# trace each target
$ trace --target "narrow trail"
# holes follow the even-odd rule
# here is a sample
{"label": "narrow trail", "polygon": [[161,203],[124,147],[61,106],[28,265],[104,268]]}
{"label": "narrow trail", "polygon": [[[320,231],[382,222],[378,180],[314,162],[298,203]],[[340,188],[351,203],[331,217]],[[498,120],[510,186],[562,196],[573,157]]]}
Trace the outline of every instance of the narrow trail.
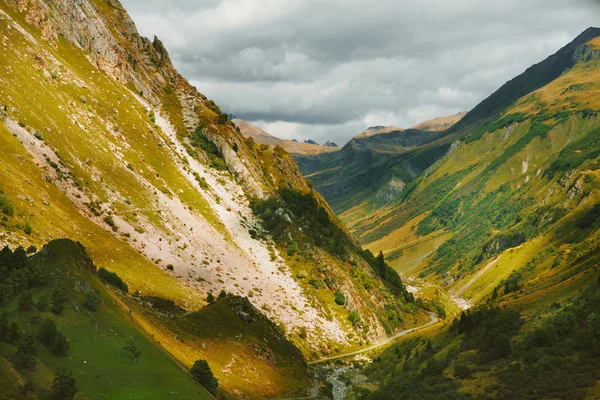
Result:
{"label": "narrow trail", "polygon": [[318,360],[311,361],[306,364],[310,365],[314,365],[328,361],[346,357],[361,354],[372,350],[390,343],[398,338],[435,324],[438,320],[434,312],[429,313],[430,318],[429,322],[423,325],[403,331],[395,335],[377,343],[366,348],[359,350],[343,354],[330,357],[326,357]]}
{"label": "narrow trail", "polygon": [[454,296],[459,297],[476,281],[485,273],[498,262],[502,255],[499,255],[476,273],[468,282],[459,289],[450,293]]}

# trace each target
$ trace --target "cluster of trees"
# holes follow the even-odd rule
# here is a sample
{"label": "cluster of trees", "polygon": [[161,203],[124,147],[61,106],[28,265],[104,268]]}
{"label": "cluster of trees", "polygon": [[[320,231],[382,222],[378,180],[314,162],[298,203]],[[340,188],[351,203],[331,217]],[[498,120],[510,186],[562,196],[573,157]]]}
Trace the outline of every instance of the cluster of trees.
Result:
{"label": "cluster of trees", "polygon": [[[204,129],[204,125],[200,124],[197,128],[191,135],[191,143],[194,147],[202,149],[206,154],[209,160],[211,167],[219,170],[223,170],[227,167],[224,159],[221,152],[215,143],[209,140],[205,134]],[[221,120],[223,115],[225,119],[224,124],[227,120],[227,114],[220,114],[218,118]]]}
{"label": "cluster of trees", "polygon": [[6,247],[0,253],[0,306],[5,306],[18,295],[36,287],[45,285],[48,280],[47,274],[39,267],[27,262],[27,253],[23,247],[18,248],[13,252],[10,248]]}
{"label": "cluster of trees", "polygon": [[109,284],[121,290],[126,293],[128,292],[128,286],[116,273],[109,271],[104,268],[100,268],[97,272],[100,279]]}
{"label": "cluster of trees", "polygon": [[[216,301],[215,297],[212,292],[208,292],[207,297],[207,302],[210,304],[214,304]],[[220,294],[219,292],[218,298],[219,300],[223,299],[227,297],[227,292],[226,294],[225,290],[221,290]]]}
{"label": "cluster of trees", "polygon": [[395,296],[402,295],[407,302],[412,303],[415,301],[414,296],[408,292],[399,275],[395,270],[386,263],[383,253],[380,251],[376,258],[368,249],[361,251],[361,255],[374,271],[385,283]]}
{"label": "cluster of trees", "polygon": [[[484,400],[499,399],[505,400],[512,399],[536,400],[541,399],[582,400],[589,396],[588,389],[594,386],[600,377],[600,291],[600,283],[580,294],[568,307],[555,303],[544,313],[549,316],[526,332],[521,332],[522,321],[518,311],[489,307],[464,312],[454,320],[449,333],[431,339],[415,338],[406,341],[387,351],[365,371],[373,379],[381,379],[383,383],[377,392],[365,392],[363,397],[374,399],[415,399],[419,398],[459,400],[472,399],[476,397],[460,392],[461,381],[475,378],[474,371],[488,371],[494,378],[492,383],[482,382],[485,391],[475,398]],[[454,346],[458,338],[459,346]]]}
{"label": "cluster of trees", "polygon": [[[274,240],[287,246],[293,255],[297,250],[297,243],[303,238],[307,238],[317,246],[321,247],[336,255],[344,257],[346,248],[351,245],[347,236],[340,226],[332,218],[325,208],[319,204],[313,193],[304,193],[291,189],[279,189],[278,195],[265,200],[254,199],[251,203],[252,210],[261,220],[265,229],[270,232]],[[296,221],[289,221],[286,211],[290,211]]]}

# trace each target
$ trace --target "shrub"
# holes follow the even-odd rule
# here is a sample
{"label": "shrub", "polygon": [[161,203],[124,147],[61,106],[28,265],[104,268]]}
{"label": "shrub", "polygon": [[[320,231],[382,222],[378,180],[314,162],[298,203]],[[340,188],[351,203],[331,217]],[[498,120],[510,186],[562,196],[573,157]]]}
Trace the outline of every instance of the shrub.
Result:
{"label": "shrub", "polygon": [[467,365],[461,364],[456,364],[454,368],[454,375],[459,379],[466,379],[471,377],[471,370]]}
{"label": "shrub", "polygon": [[35,130],[33,135],[34,135],[35,138],[41,141],[45,140],[44,139],[42,134],[39,130]]}
{"label": "shrub", "polygon": [[117,229],[116,223],[115,223],[113,218],[111,217],[113,216],[107,216],[103,219],[106,224],[110,226],[113,231],[116,231]]}
{"label": "shrub", "polygon": [[9,216],[13,216],[14,214],[14,208],[12,204],[6,195],[0,190],[0,211],[4,214]]}
{"label": "shrub", "polygon": [[220,114],[217,118],[217,124],[224,124],[228,121],[228,117],[227,114]]}
{"label": "shrub", "polygon": [[346,301],[345,295],[339,290],[336,290],[335,294],[334,295],[335,303],[341,306],[341,305],[345,305]]}
{"label": "shrub", "polygon": [[210,304],[214,304],[215,302],[215,298],[213,294],[211,293],[213,292],[208,292],[207,297],[207,302]]}
{"label": "shrub", "polygon": [[171,271],[175,270],[174,269],[174,266],[172,264],[168,264],[166,268]]}
{"label": "shrub", "polygon": [[32,227],[30,222],[28,221],[27,220],[23,229],[24,233],[28,234],[26,235],[31,235],[32,233]]}
{"label": "shrub", "polygon": [[125,292],[128,292],[128,286],[116,273],[109,271],[104,268],[100,268],[97,273],[101,280]]}
{"label": "shrub", "polygon": [[33,299],[31,293],[27,291],[21,294],[18,299],[18,304],[19,310],[23,311],[27,311],[32,309],[34,304]]}
{"label": "shrub", "polygon": [[44,293],[42,293],[38,298],[36,305],[36,309],[39,311],[44,312],[49,309],[49,300],[48,296]]}
{"label": "shrub", "polygon": [[132,355],[133,358],[136,363],[137,359],[141,356],[142,353],[137,344],[132,338],[128,338],[130,339],[127,339],[123,348],[123,350]]}

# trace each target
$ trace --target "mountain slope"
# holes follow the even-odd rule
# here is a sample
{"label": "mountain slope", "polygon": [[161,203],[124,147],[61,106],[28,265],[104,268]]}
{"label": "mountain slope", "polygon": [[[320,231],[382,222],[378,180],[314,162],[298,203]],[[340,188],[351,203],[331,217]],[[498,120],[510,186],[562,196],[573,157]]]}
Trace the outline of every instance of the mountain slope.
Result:
{"label": "mountain slope", "polygon": [[[407,169],[402,165],[391,168],[386,167],[391,161],[405,154],[409,154],[444,135],[439,126],[461,120],[461,113],[451,117],[444,117],[422,123],[423,129],[413,128],[404,130],[392,127],[380,127],[370,128],[354,138],[339,151],[334,153],[311,155],[294,155],[300,169],[307,179],[310,179],[317,191],[323,195],[337,213],[341,214],[345,222],[351,221],[343,213],[368,198],[372,200],[375,208],[394,200],[408,182],[424,170],[419,164]],[[425,151],[422,162],[427,168],[429,160],[439,156],[435,149],[432,153]]]}
{"label": "mountain slope", "polygon": [[[590,28],[581,34],[572,42],[545,60],[529,68],[522,74],[508,82],[468,113],[456,124],[448,129],[436,140],[410,150],[388,160],[375,170],[357,177],[361,184],[361,192],[349,194],[337,189],[324,188],[325,197],[333,206],[342,219],[352,227],[362,217],[377,210],[381,203],[377,198],[368,194],[377,192],[381,188],[394,195],[387,197],[392,201],[399,201],[398,191],[389,188],[396,186],[395,181],[401,179],[405,184],[424,171],[447,152],[457,140],[476,131],[483,129],[484,125],[499,117],[502,112],[521,97],[550,83],[576,64],[574,57],[579,47],[598,35],[598,28]],[[320,171],[330,174],[331,170],[320,165],[306,164],[300,158],[299,165],[305,176]],[[343,196],[350,199],[346,201],[341,200]],[[353,227],[352,232],[361,232],[362,229],[355,231]],[[344,194],[338,197],[337,193]]]}
{"label": "mountain slope", "polygon": [[[445,287],[457,303],[471,307],[452,320],[413,335],[378,354],[361,370],[348,372],[343,379],[351,383],[345,398],[358,399],[513,399],[597,399],[600,392],[600,320],[597,313],[600,302],[600,277],[598,271],[600,250],[600,29],[587,31],[567,48],[571,58],[569,63],[552,62],[548,65],[571,65],[550,82],[538,88],[535,79],[528,88],[535,88],[513,102],[481,128],[467,131],[449,152],[408,185],[399,201],[374,213],[361,226],[362,238],[373,251],[383,250],[388,260],[396,269],[421,278],[430,284]],[[520,87],[513,93],[504,92],[507,99],[521,94]]]}
{"label": "mountain slope", "polygon": [[[39,247],[50,239],[67,237],[82,243],[98,265],[116,273],[127,283],[132,294],[165,299],[190,312],[204,309],[209,293],[215,296],[222,291],[247,298],[255,308],[286,330],[286,338],[296,344],[308,358],[361,346],[426,319],[426,314],[401,295],[404,287],[380,274],[335,217],[326,202],[309,187],[286,152],[253,144],[242,136],[214,102],[197,92],[175,69],[160,41],[141,38],[119,1],[50,2],[31,0],[0,3],[0,27],[3,51],[0,57],[0,160],[1,244]],[[286,396],[300,391],[279,377],[290,370],[274,367],[275,372],[246,394],[234,375],[220,376],[226,390],[239,390],[238,397]],[[286,219],[285,234],[275,238],[267,225],[274,212]],[[342,246],[334,249],[323,236],[334,231]],[[210,364],[225,365],[235,359],[231,352],[228,360],[206,356]],[[179,362],[186,364],[184,345],[172,354]],[[305,226],[318,226],[320,235],[306,235]],[[337,291],[344,296],[344,301],[336,304]],[[307,370],[296,371],[300,383]],[[306,203],[315,214],[305,212]]]}
{"label": "mountain slope", "polygon": [[[413,183],[401,202],[383,209],[360,226],[363,241],[371,242],[367,247],[378,250],[383,249],[394,266],[427,276],[448,286],[475,302],[481,301],[506,280],[512,280],[519,286],[527,281],[531,292],[557,284],[562,276],[582,273],[585,258],[597,251],[597,224],[595,218],[598,199],[598,159],[600,152],[598,139],[600,100],[597,88],[600,60],[597,38],[576,48],[573,52],[573,67],[547,85],[519,99],[497,119],[462,139],[453,149]],[[581,262],[571,263],[577,272],[562,268],[574,248],[580,249]],[[472,277],[476,277],[477,285],[462,286]],[[407,224],[412,227],[409,234],[404,227]],[[551,272],[545,272],[550,264],[554,265]],[[405,239],[395,241],[399,235]]]}

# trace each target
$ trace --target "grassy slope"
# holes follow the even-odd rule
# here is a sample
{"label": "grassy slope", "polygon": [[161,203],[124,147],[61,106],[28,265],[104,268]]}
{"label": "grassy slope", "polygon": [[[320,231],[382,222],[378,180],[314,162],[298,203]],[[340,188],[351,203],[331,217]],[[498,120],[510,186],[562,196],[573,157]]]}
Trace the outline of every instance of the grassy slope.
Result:
{"label": "grassy slope", "polygon": [[[509,194],[502,199],[513,204],[523,201],[518,211],[521,220],[532,218],[538,213],[551,213],[560,210],[559,214],[549,214],[548,228],[535,240],[503,256],[496,266],[482,277],[482,283],[466,292],[469,297],[480,299],[515,269],[523,267],[542,250],[553,246],[567,253],[572,245],[564,242],[565,230],[598,200],[598,170],[593,158],[572,173],[547,177],[544,173],[560,154],[561,159],[576,157],[582,150],[578,148],[566,149],[567,143],[588,140],[598,123],[595,117],[587,117],[572,112],[567,118],[551,119],[541,124],[557,124],[544,136],[527,139],[535,122],[524,121],[509,130],[501,129],[485,134],[478,140],[462,144],[450,155],[436,164],[430,174],[420,180],[407,203],[387,212],[397,214],[391,223],[406,217],[425,215],[426,210],[455,198],[462,203],[454,217],[457,221],[450,230],[459,237],[470,228],[464,224],[477,224],[490,217],[489,212],[473,217],[472,212],[480,212],[487,196],[496,196],[500,188]],[[578,66],[549,85],[520,100],[514,107],[506,111],[505,115],[517,113],[551,115],[584,107],[600,109],[600,99],[595,84],[587,85],[585,90],[572,90],[571,96],[559,96],[578,82],[596,82],[599,71],[596,59]],[[430,255],[431,245],[428,236],[416,235],[414,227],[409,233],[405,232],[411,223],[366,246],[374,250],[383,249],[389,256],[405,249],[407,243],[414,244],[412,251],[417,254]],[[525,225],[513,222],[509,224],[498,224],[486,233],[487,238],[462,249],[464,257],[475,259],[485,241],[505,230]],[[452,272],[466,279],[474,268],[460,270],[465,264],[458,263],[450,266]],[[404,250],[401,264],[393,264],[398,268],[410,268],[414,263]],[[436,258],[430,257],[421,267],[436,265]],[[593,236],[580,239],[593,247]],[[425,208],[419,202],[427,198],[440,199],[433,203],[424,201]],[[569,230],[571,234],[582,235],[576,228]],[[380,233],[386,230],[385,224],[378,229]],[[488,258],[484,258],[478,265],[485,265]],[[474,211],[467,211],[467,205]],[[525,139],[527,144],[520,145]]]}
{"label": "grassy slope", "polygon": [[[144,178],[168,192],[176,192],[185,204],[212,222],[216,221],[207,205],[175,167],[171,152],[164,147],[165,140],[160,130],[152,126],[146,112],[128,91],[89,63],[82,52],[62,40],[59,53],[43,45],[63,65],[56,69],[59,77],[54,79],[31,67],[35,60],[30,56],[29,43],[16,29],[4,30],[14,45],[6,49],[6,57],[0,58],[0,68],[11,69],[11,73],[4,76],[0,91],[1,102],[8,105],[9,117],[22,122],[29,130],[41,130],[45,142],[58,153],[84,187],[84,192],[96,194],[102,203],[111,199],[116,191],[122,199],[128,199],[132,204],[118,202],[111,204],[115,213],[134,224],[141,215],[159,226],[162,222],[152,202],[153,194],[131,177],[127,164],[131,164]],[[0,123],[1,188],[16,209],[16,214],[3,224],[9,243],[40,246],[50,237],[68,237],[83,243],[98,265],[116,272],[129,284],[131,292],[139,290],[145,295],[171,299],[188,308],[195,309],[205,302],[173,277],[164,272],[111,232],[108,226],[98,225],[76,209],[70,198],[47,179],[49,165],[37,165],[23,145]],[[310,385],[300,356],[292,360],[280,360],[280,364],[293,363],[298,379],[289,381],[281,378],[281,373],[291,374],[291,369],[282,368],[258,357],[250,358],[248,369],[256,368],[267,375],[266,370],[279,377],[268,385],[257,385],[252,389],[233,383],[232,390],[252,394],[259,399],[266,393],[290,394]],[[120,163],[109,146],[114,143],[122,146],[123,140],[128,146]],[[104,121],[110,121],[120,128],[118,141],[104,125]],[[74,123],[70,118],[88,114],[91,120],[83,120],[84,127]],[[5,11],[26,27],[22,17],[7,7]],[[34,230],[28,236],[17,225],[24,226],[28,221]],[[224,375],[221,382],[227,386],[238,378]],[[207,339],[218,340],[216,331],[208,330]],[[83,89],[73,82],[78,78],[87,85]],[[91,169],[79,160],[92,159]],[[253,332],[247,332],[248,337],[258,341],[264,337],[253,337]],[[38,39],[41,34],[31,27],[32,35]],[[206,357],[212,365],[215,360],[209,353]],[[105,183],[97,176],[110,177]],[[168,389],[168,380],[159,380]],[[89,336],[88,332],[80,331],[81,337]],[[80,96],[86,96],[86,104],[80,101]],[[189,360],[187,355],[177,360]],[[95,351],[92,345],[88,351]]]}
{"label": "grassy slope", "polygon": [[[58,365],[67,365],[74,371],[79,391],[78,398],[101,399],[129,399],[133,398],[160,399],[169,398],[212,399],[186,372],[179,364],[163,352],[157,344],[139,330],[135,322],[110,291],[102,284],[91,270],[79,262],[85,255],[84,250],[76,244],[67,240],[58,240],[47,245],[52,257],[38,253],[29,262],[42,266],[51,277],[49,285],[34,290],[34,300],[42,293],[49,293],[51,285],[58,284],[67,289],[69,298],[66,309],[61,317],[51,313],[34,311],[18,312],[14,303],[8,307],[10,319],[16,321],[25,332],[37,333],[40,322],[31,322],[33,316],[54,319],[59,330],[70,342],[69,357],[56,357],[43,349],[39,357],[40,364],[31,372],[17,373],[3,360],[1,376],[18,375],[48,388],[52,381],[52,372]],[[90,312],[82,307],[83,295],[81,288],[86,286],[100,293],[102,303],[98,311]],[[132,337],[143,353],[137,363],[122,350],[125,341]],[[12,357],[14,346],[1,344],[0,353],[4,359]],[[1,385],[3,394],[10,397],[14,389]]]}
{"label": "grassy slope", "polygon": [[[427,350],[426,341],[403,340],[398,349],[383,352],[380,359],[365,371],[370,378],[394,387],[402,387],[402,376],[412,375],[436,390],[427,396],[445,398],[494,398],[517,392],[529,398],[548,398],[548,388],[555,384],[555,398],[596,398],[600,385],[593,385],[594,377],[569,366],[575,360],[585,358],[585,363],[596,362],[597,351],[587,347],[580,354],[576,342],[585,336],[587,314],[577,315],[578,334],[560,333],[557,346],[539,346],[547,357],[537,362],[527,338],[530,332],[552,323],[558,324],[570,305],[579,306],[597,297],[598,263],[600,259],[600,221],[592,210],[600,201],[600,174],[596,130],[600,122],[593,112],[582,113],[583,108],[600,109],[600,95],[597,84],[600,71],[598,59],[592,59],[581,63],[550,84],[521,99],[505,112],[504,116],[520,113],[526,117],[508,129],[499,125],[473,140],[466,140],[450,155],[437,163],[427,176],[422,177],[405,205],[387,211],[388,215],[396,213],[408,223],[369,245],[374,250],[381,248],[389,254],[402,250],[400,269],[413,265],[405,249],[412,244],[417,253],[429,254],[427,237],[437,234],[417,235],[419,223],[441,204],[460,198],[460,204],[445,228],[457,241],[442,254],[430,256],[413,273],[421,271],[432,280],[450,282],[460,279],[453,287],[458,289],[499,253],[501,257],[462,294],[476,304],[489,303],[521,312],[523,324],[512,341],[514,352],[508,359],[482,364],[478,361],[481,350],[466,350],[461,344],[463,337],[444,329],[424,336],[432,341],[434,350]],[[528,232],[524,243],[494,252],[484,251],[484,246],[505,234],[519,231]],[[516,206],[519,217],[507,224],[498,219],[500,204],[496,200]],[[482,237],[465,243],[470,227],[494,221]],[[441,375],[434,379],[423,371],[433,357],[443,365]],[[471,368],[471,377],[463,380],[455,375],[455,362]],[[567,382],[542,382],[560,371],[571,376]],[[532,136],[537,124],[552,126],[546,135]],[[374,388],[364,385],[354,391],[362,398]],[[518,285],[516,290],[508,291],[504,282],[515,278]],[[424,390],[408,377],[403,385],[415,384],[414,390]],[[588,44],[597,50],[600,39],[596,39]],[[506,209],[499,214],[504,217],[515,211]],[[492,203],[498,209],[482,207],[483,203]],[[574,329],[574,322],[569,322],[567,330]],[[534,382],[524,383],[537,375]],[[491,296],[495,288],[498,298]],[[419,208],[420,200],[427,206]],[[380,399],[390,398],[380,394]]]}
{"label": "grassy slope", "polygon": [[[276,327],[243,299],[238,297],[228,297],[197,312],[187,314],[176,308],[169,310],[173,318],[165,318],[166,310],[156,306],[152,309],[145,307],[142,302],[130,302],[133,318],[145,328],[162,347],[189,368],[196,359],[203,358],[209,360],[217,378],[226,385],[225,390],[235,398],[241,393],[248,398],[256,399],[273,398],[296,395],[304,395],[311,383],[310,376],[304,365],[304,359],[298,349],[284,338]],[[252,318],[251,322],[246,322],[238,316],[240,310]]]}
{"label": "grassy slope", "polygon": [[[136,145],[148,130],[145,113],[128,91],[94,68],[84,58],[84,54],[67,43],[62,42],[60,54],[46,46],[64,66],[64,74],[74,74],[67,82],[47,77],[40,70],[31,74],[33,60],[28,49],[29,43],[21,34],[12,29],[7,32],[13,45],[7,48],[7,55],[0,60],[2,67],[13,71],[5,77],[0,90],[3,102],[9,106],[9,117],[21,122],[31,129],[42,131],[45,142],[51,146],[83,185],[84,191],[98,198],[102,202],[107,202],[115,190],[124,199],[130,199],[136,212],[144,214],[153,223],[160,224],[160,219],[149,202],[154,196],[130,176],[126,166],[128,162],[140,169],[146,168],[145,178],[156,183],[158,187],[164,186],[166,181],[158,182],[155,174],[149,173],[153,168],[169,181],[170,190],[189,188],[183,177],[177,176],[169,179],[171,159],[158,145],[158,141],[145,138],[146,146]],[[44,242],[48,235],[71,238],[82,241],[99,264],[117,272],[129,283],[131,288],[149,294],[174,299],[192,307],[198,305],[191,292],[159,269],[126,244],[113,237],[112,233],[95,225],[79,214],[65,195],[43,180],[45,173],[35,166],[24,149],[2,125],[0,132],[4,146],[3,169],[5,189],[10,196],[26,196],[35,200],[36,207],[32,207],[29,218],[35,233],[29,240],[38,245]],[[120,166],[109,148],[114,139],[101,118],[129,128],[122,133],[132,145]],[[89,113],[95,116],[84,126],[74,123],[72,118]],[[190,205],[195,203],[198,210],[207,210],[199,196],[190,196]],[[86,89],[77,86],[72,79],[81,79],[86,82],[91,78]],[[135,223],[136,216],[129,210],[120,215]],[[110,187],[103,184],[101,176],[111,176]],[[79,161],[87,159],[94,160],[91,168]],[[79,96],[86,96],[88,103],[82,104]],[[47,199],[52,201],[48,207],[41,206]],[[103,104],[122,106],[116,110]],[[12,14],[16,20],[22,17],[18,14]],[[22,185],[24,181],[30,181],[31,185]],[[8,7],[4,10],[10,14],[12,10]],[[32,27],[33,35],[40,35]],[[13,197],[15,204],[21,202]]]}

